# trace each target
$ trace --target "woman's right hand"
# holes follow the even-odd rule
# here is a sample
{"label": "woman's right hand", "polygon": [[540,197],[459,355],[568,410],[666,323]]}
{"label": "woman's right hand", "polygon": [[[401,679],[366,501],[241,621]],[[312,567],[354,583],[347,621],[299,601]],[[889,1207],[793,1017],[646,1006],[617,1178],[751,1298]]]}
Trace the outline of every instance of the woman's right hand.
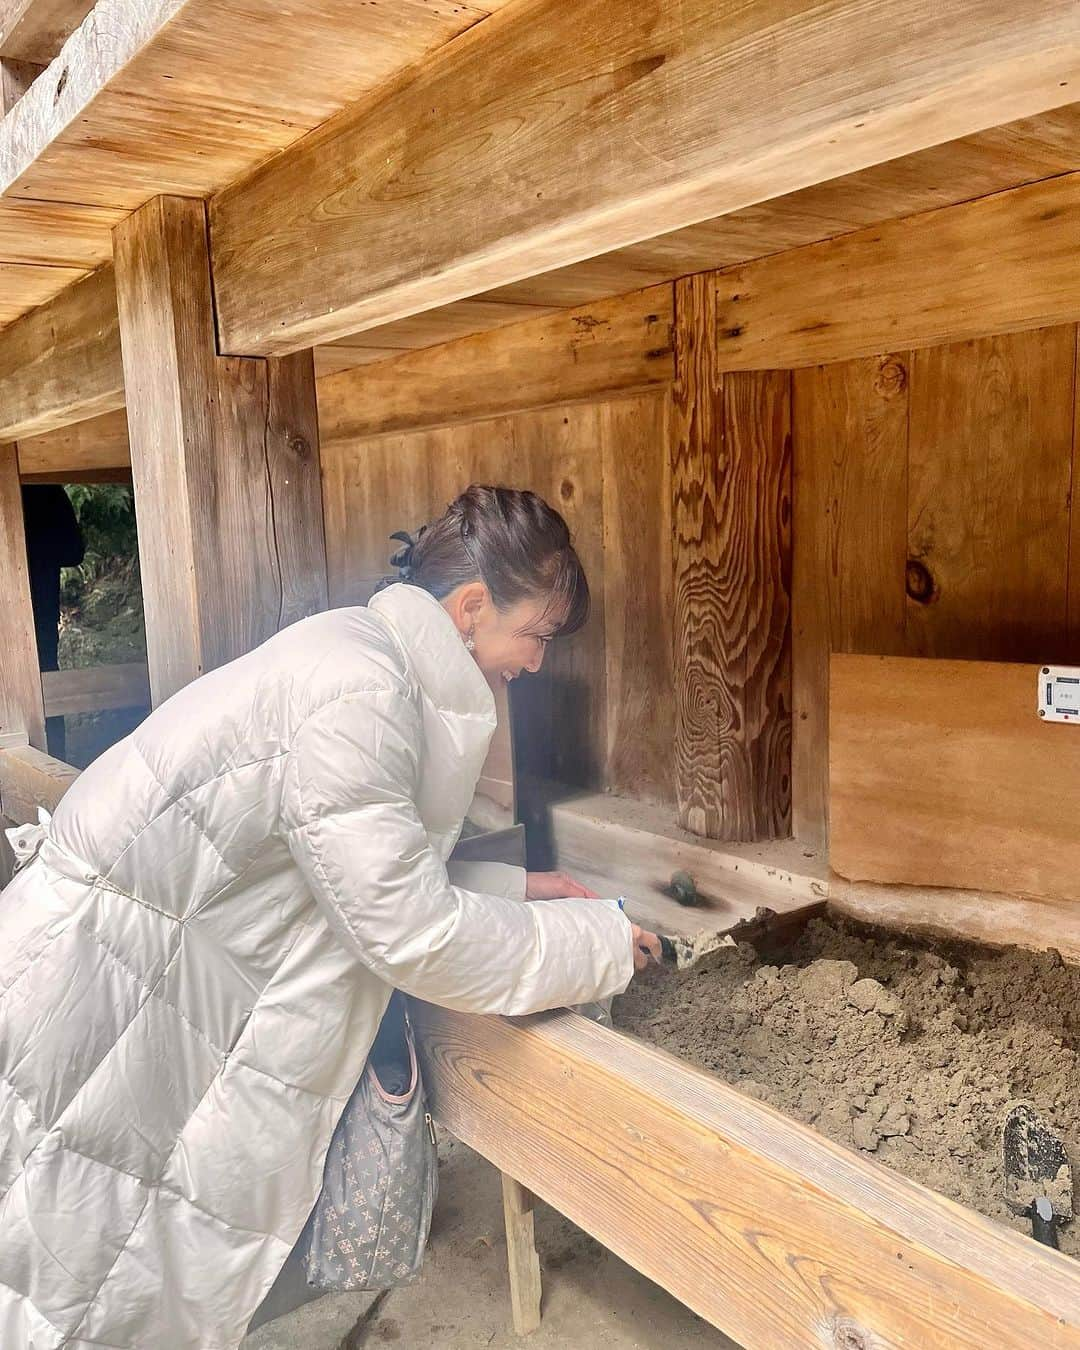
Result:
{"label": "woman's right hand", "polygon": [[658,963],[661,961],[661,949],[659,939],[655,933],[645,930],[636,924],[631,924],[634,955],[635,972],[643,971],[648,965],[651,959]]}

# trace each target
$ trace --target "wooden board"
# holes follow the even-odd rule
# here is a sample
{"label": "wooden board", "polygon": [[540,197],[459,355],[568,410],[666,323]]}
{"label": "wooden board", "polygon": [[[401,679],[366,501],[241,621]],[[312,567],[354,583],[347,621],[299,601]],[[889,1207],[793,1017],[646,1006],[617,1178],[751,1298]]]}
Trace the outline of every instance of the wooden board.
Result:
{"label": "wooden board", "polygon": [[18,824],[37,823],[37,811],[39,806],[53,812],[67,789],[79,774],[78,770],[32,747],[0,749],[0,812]]}
{"label": "wooden board", "polygon": [[908,568],[914,575],[908,589],[905,651],[911,655],[1003,660],[1067,660],[1074,646],[1066,636],[1067,587],[1062,564],[1069,556],[1074,420],[1073,380],[1076,357],[1076,329],[1060,326],[916,352],[912,364],[908,474]]}
{"label": "wooden board", "polygon": [[680,822],[697,833],[730,841],[782,837],[790,830],[791,689],[790,654],[791,488],[790,379],[785,371],[721,378],[716,363],[713,278],[703,274],[676,283],[676,432],[673,438],[676,718],[674,760]]}
{"label": "wooden board", "polygon": [[[818,906],[828,897],[828,868],[820,855],[790,839],[758,844],[733,844],[704,839],[680,828],[673,810],[644,805],[629,798],[603,794],[566,797],[550,805],[551,830],[559,867],[606,895],[626,895],[628,911],[646,925],[671,934],[721,931],[753,918],[761,905],[785,914]],[[683,907],[664,893],[676,871],[685,871],[693,878],[702,901],[700,907]]]}
{"label": "wooden board", "polygon": [[905,521],[909,383],[906,353],[796,371],[793,376],[794,500],[793,599],[793,828],[797,838],[819,849],[827,842],[829,657],[832,651],[903,652],[904,633]]}
{"label": "wooden board", "polygon": [[1080,174],[1072,174],[968,203],[885,224],[722,272],[717,278],[717,329],[720,367],[725,370],[804,366],[1077,320],[1080,315],[1080,278],[1074,265],[1076,216],[1080,208]]}
{"label": "wooden board", "polygon": [[1057,950],[1067,962],[1080,965],[1080,907],[1071,901],[1027,900],[1004,894],[978,891],[854,882],[833,875],[829,882],[829,912],[920,937],[928,936],[953,941],[960,939],[996,946],[1015,946],[1034,951]]}
{"label": "wooden board", "polygon": [[325,560],[313,367],[310,352],[283,361],[231,360],[216,356],[203,203],[188,199],[158,198],[118,227],[116,265],[136,508],[139,515],[141,572],[146,608],[148,666],[155,705],[195,677],[253,648],[284,625],[326,606]]}
{"label": "wooden board", "polygon": [[116,709],[150,706],[150,687],[146,663],[126,663],[77,669],[42,672],[41,680],[46,716],[50,717]]}
{"label": "wooden board", "polygon": [[75,477],[115,470],[130,472],[130,453],[126,414],[123,409],[94,418],[86,419],[38,436],[21,438],[18,444],[19,473],[23,481],[61,476],[62,481],[75,481]]}
{"label": "wooden board", "polygon": [[[1063,105],[1080,70],[1080,16],[1069,0],[967,0],[944,13],[936,0],[908,0],[901,23],[882,24],[877,8],[858,0],[833,0],[824,9],[787,8],[764,1],[729,13],[704,0],[651,10],[628,0],[582,0],[570,10],[558,0],[533,0],[473,30],[367,103],[350,110],[216,198],[211,211],[215,282],[224,351],[281,353],[333,339],[687,225],[1002,122]],[[789,72],[801,72],[795,95]]]}
{"label": "wooden board", "polygon": [[[605,645],[606,750],[600,774],[605,787],[647,801],[674,803],[672,748],[674,728],[671,487],[671,391],[666,388],[652,393],[607,401],[600,405],[598,435],[603,457],[603,604]],[[586,520],[582,528],[591,533],[596,527]]]}
{"label": "wooden board", "polygon": [[554,314],[320,380],[319,395],[320,426],[323,443],[396,430],[446,424],[553,403],[565,403],[615,390],[640,388],[670,381],[673,371],[671,340],[672,304],[670,285],[622,296],[566,314]]}
{"label": "wooden board", "polygon": [[0,733],[25,733],[34,746],[45,748],[45,730],[37,646],[29,582],[22,504],[15,449],[11,446],[0,445],[0,650],[3,654],[0,688]]}
{"label": "wooden board", "polygon": [[933,886],[948,886],[1073,901],[1080,899],[1080,841],[1067,808],[1080,773],[1080,730],[1072,725],[1044,723],[1037,715],[1037,665],[834,655],[831,669],[830,798],[832,867],[845,878]]}
{"label": "wooden board", "polygon": [[0,333],[0,441],[36,435],[78,420],[116,410],[124,405],[124,386],[113,270],[107,266],[66,290],[48,305],[23,317]]}
{"label": "wooden board", "polygon": [[446,1128],[739,1343],[749,1347],[853,1347],[934,1350],[1028,1350],[1035,1343],[1062,1350],[1080,1345],[1080,1274],[1073,1262],[847,1150],[721,1082],[658,1050],[567,1012],[525,1020],[479,1017],[418,1005],[414,1012],[433,1112]]}

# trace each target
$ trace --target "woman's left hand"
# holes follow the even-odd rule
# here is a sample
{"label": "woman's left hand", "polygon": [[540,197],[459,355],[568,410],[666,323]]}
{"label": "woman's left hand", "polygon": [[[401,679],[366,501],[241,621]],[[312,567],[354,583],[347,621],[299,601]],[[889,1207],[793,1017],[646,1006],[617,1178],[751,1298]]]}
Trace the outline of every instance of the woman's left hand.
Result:
{"label": "woman's left hand", "polygon": [[599,898],[598,894],[561,872],[528,872],[526,878],[526,900],[543,900],[567,898]]}

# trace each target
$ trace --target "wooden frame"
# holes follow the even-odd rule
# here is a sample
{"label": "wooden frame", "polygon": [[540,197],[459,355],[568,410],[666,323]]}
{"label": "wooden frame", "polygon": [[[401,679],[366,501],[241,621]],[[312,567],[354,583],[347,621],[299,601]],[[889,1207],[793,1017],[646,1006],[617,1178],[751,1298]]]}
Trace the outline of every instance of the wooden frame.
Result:
{"label": "wooden frame", "polygon": [[136,662],[68,670],[44,671],[41,676],[45,715],[49,717],[149,706],[151,701],[147,663]]}
{"label": "wooden frame", "polygon": [[566,1012],[525,1019],[480,1018],[419,1004],[415,1014],[434,1114],[447,1129],[726,1333],[747,1347],[914,1347],[932,1350],[1028,1350],[1033,1343],[1064,1350],[1080,1345],[1080,1272],[1075,1263],[827,1140],[811,1130],[659,1050]]}

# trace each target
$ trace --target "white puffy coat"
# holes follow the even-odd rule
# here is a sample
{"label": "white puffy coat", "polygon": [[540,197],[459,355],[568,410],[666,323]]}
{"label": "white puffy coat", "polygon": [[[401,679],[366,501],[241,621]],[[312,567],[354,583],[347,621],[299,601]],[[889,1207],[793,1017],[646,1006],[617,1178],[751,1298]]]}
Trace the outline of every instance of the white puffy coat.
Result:
{"label": "white puffy coat", "polygon": [[4,1350],[117,1347],[127,1350],[209,1350],[234,1346],[293,1245],[316,1196],[331,1132],[360,1074],[392,985],[452,1008],[516,1014],[621,992],[633,974],[629,926],[613,904],[571,900],[525,905],[521,870],[487,866],[484,895],[452,885],[444,862],[458,835],[496,723],[492,695],[441,605],[417,588],[396,584],[363,609],[335,610],[289,627],[252,653],[185,688],[83,774],[62,801],[37,859],[0,896],[0,1345]]}

